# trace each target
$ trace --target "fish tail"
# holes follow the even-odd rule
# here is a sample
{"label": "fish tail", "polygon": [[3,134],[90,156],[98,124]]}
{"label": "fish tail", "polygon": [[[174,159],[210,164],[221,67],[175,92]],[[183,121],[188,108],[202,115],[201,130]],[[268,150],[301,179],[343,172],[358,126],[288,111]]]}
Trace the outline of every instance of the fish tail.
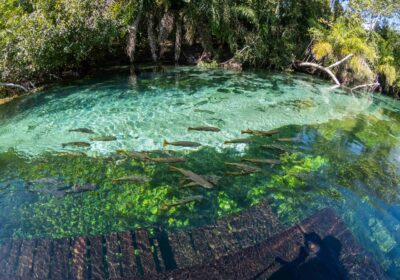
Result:
{"label": "fish tail", "polygon": [[62,148],[66,147],[66,144],[61,144]]}
{"label": "fish tail", "polygon": [[165,147],[169,145],[170,143],[166,140],[164,140],[163,145],[163,147]]}
{"label": "fish tail", "polygon": [[189,127],[188,130],[189,131],[193,130],[193,128],[191,127]]}

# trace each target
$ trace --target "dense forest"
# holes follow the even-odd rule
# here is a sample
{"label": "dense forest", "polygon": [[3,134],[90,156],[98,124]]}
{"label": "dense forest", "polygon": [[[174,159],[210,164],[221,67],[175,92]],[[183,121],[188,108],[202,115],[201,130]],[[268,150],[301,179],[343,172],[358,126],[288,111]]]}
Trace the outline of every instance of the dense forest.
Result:
{"label": "dense forest", "polygon": [[166,0],[5,0],[0,2],[0,81],[3,88],[11,88],[15,91],[31,90],[43,84],[82,74],[96,66],[148,62],[162,63],[197,64],[203,67],[226,67],[238,69],[255,67],[279,70],[302,70],[332,78],[336,84],[353,88],[370,87],[397,97],[400,92],[400,34],[394,25],[399,24],[400,0],[352,0],[348,1],[332,0]]}

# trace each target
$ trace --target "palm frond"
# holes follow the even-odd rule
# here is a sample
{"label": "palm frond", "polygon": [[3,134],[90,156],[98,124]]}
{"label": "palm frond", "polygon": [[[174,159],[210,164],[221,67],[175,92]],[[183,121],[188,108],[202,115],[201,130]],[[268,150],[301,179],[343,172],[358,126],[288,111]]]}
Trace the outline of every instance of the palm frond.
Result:
{"label": "palm frond", "polygon": [[321,42],[316,42],[312,47],[312,52],[316,59],[319,60],[323,59],[325,57],[332,55],[333,51],[333,49],[332,45],[328,42],[320,41]]}

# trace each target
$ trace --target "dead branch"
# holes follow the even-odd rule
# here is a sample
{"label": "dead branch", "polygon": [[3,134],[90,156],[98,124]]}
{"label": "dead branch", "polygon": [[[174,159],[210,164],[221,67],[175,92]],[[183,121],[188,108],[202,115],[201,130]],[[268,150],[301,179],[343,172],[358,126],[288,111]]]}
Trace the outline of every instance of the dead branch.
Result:
{"label": "dead branch", "polygon": [[378,82],[374,82],[376,83],[365,84],[359,85],[352,88],[351,87],[351,91],[352,91],[363,88],[368,87],[370,87],[375,88],[380,86],[380,83]]}
{"label": "dead branch", "polygon": [[355,54],[350,54],[348,55],[342,59],[334,63],[327,67],[325,68],[330,69],[339,65],[352,57]]}
{"label": "dead branch", "polygon": [[320,65],[315,63],[305,62],[301,62],[303,63],[299,63],[298,66],[303,67],[310,67],[315,68],[324,72],[328,74],[337,85],[340,86],[341,84],[337,78],[332,72],[331,70]]}
{"label": "dead branch", "polygon": [[17,88],[22,90],[26,92],[28,92],[28,89],[21,85],[10,83],[1,83],[0,81],[0,86],[9,87]]}

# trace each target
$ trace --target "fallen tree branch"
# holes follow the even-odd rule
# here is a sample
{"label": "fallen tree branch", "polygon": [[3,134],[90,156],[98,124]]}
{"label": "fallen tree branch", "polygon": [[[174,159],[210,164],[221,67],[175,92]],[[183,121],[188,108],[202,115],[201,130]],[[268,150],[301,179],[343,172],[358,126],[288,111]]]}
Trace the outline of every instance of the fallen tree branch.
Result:
{"label": "fallen tree branch", "polygon": [[352,57],[355,54],[350,54],[348,55],[342,59],[334,63],[327,67],[325,68],[330,69],[339,65]]}
{"label": "fallen tree branch", "polygon": [[247,46],[246,46],[236,53],[233,57],[229,59],[224,62],[219,63],[222,65],[227,64],[235,59],[236,59],[237,54],[238,55],[241,55],[245,50],[249,48],[248,44]]}
{"label": "fallen tree branch", "polygon": [[361,88],[370,87],[376,87],[380,86],[380,83],[378,82],[374,82],[376,83],[365,84],[359,85],[352,88],[351,87],[351,91],[353,91]]}
{"label": "fallen tree branch", "polygon": [[302,62],[298,64],[298,66],[303,67],[310,67],[318,69],[328,74],[337,85],[340,86],[341,84],[337,78],[330,69],[324,67],[320,65],[315,63],[306,62]]}
{"label": "fallen tree branch", "polygon": [[9,87],[17,88],[22,90],[26,92],[28,92],[28,89],[21,85],[10,83],[4,83],[0,82],[0,86]]}

